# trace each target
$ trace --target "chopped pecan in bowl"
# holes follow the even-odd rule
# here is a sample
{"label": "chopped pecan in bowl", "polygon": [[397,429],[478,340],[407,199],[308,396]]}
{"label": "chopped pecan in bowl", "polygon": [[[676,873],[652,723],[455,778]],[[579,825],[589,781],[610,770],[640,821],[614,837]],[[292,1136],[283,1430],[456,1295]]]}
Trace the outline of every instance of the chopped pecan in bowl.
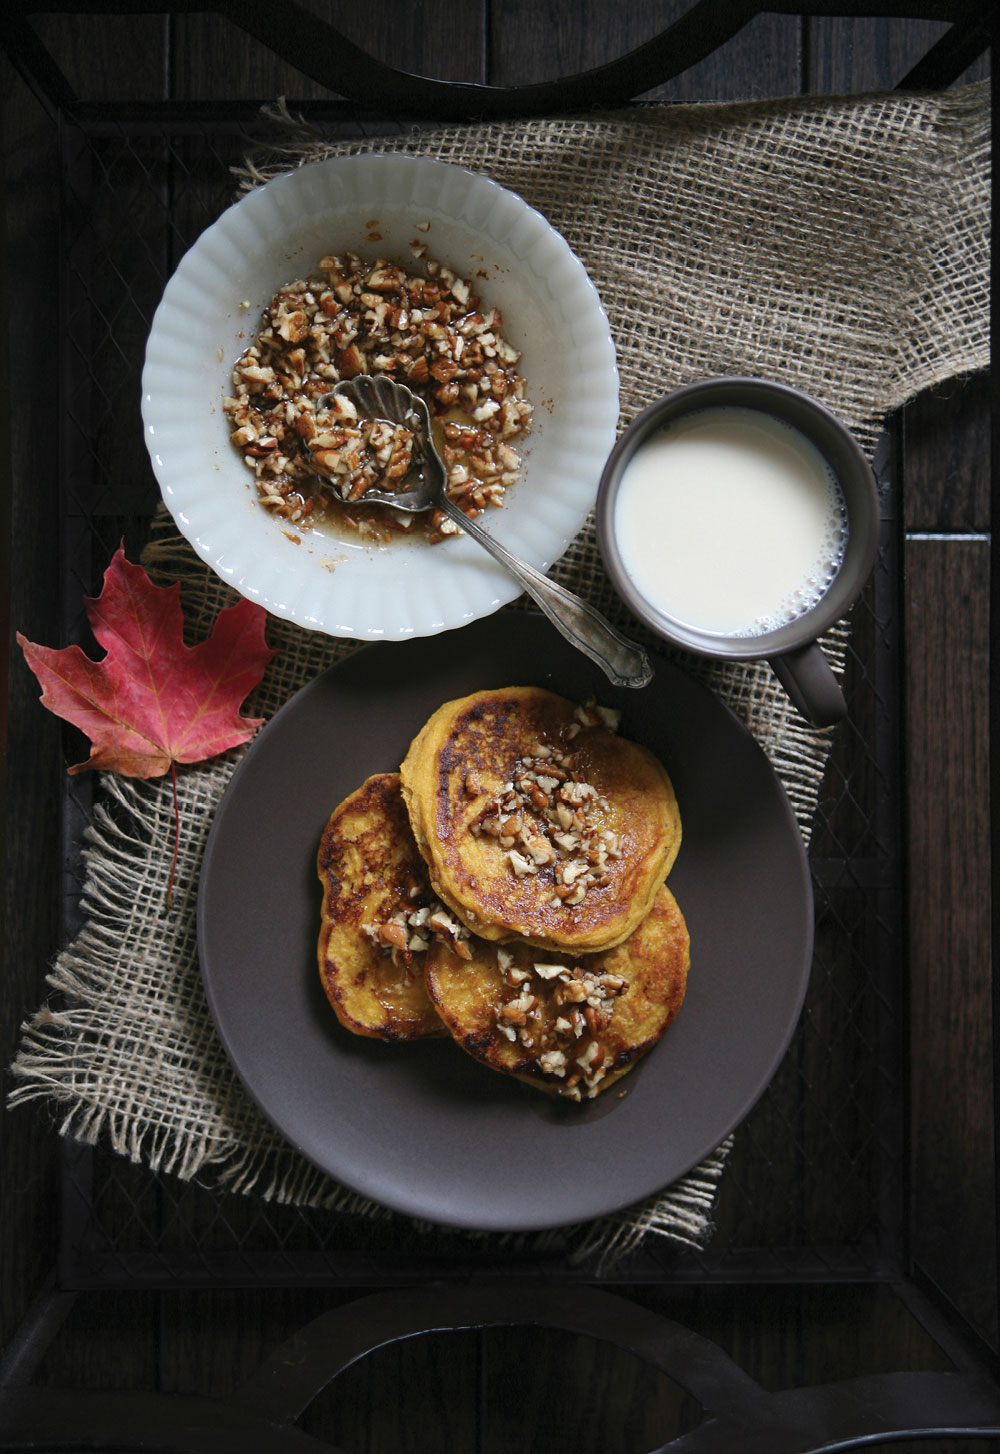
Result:
{"label": "chopped pecan in bowl", "polygon": [[[395,377],[425,397],[448,476],[448,494],[470,518],[502,502],[507,488],[517,480],[522,459],[512,442],[524,434],[533,414],[518,370],[519,352],[503,337],[500,311],[482,304],[469,283],[414,242],[423,275],[381,257],[370,263],[353,252],[324,256],[310,275],[280,287],[264,313],[260,330],[234,366],[232,394],[223,401],[233,442],[254,474],[260,500],[267,510],[302,529],[325,515],[331,493],[354,509],[336,505],[336,518],[367,537],[382,538],[411,527],[414,518],[383,507],[364,507],[364,493],[374,487],[393,489],[410,467],[412,442],[406,430],[382,421],[359,421],[343,400],[336,411],[316,406],[337,382],[363,373]],[[427,516],[424,529],[431,541],[456,532],[457,526],[436,510]],[[306,444],[325,478],[317,477]]]}

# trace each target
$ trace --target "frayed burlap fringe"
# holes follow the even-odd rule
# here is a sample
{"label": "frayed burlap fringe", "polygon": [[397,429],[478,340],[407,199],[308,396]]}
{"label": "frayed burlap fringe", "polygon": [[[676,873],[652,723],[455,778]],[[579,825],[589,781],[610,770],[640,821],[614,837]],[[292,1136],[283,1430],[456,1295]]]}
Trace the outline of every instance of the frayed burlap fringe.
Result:
{"label": "frayed burlap fringe", "polygon": [[[921,389],[989,362],[989,94],[977,85],[934,96],[897,95],[674,108],[644,107],[619,114],[437,130],[335,143],[277,108],[273,149],[247,163],[237,180],[244,191],[282,170],[322,156],[386,148],[427,154],[487,172],[544,212],[584,261],[608,311],[619,355],[624,421],[658,393],[698,376],[744,372],[786,379],[825,400],[871,452],[885,415]],[[401,1219],[327,1179],[284,1142],[242,1091],[218,1041],[202,991],[195,934],[195,899],[203,849],[215,809],[240,756],[238,751],[179,773],[180,848],[172,908],[165,908],[175,813],[170,783],[106,779],[87,835],[83,928],[53,966],[50,1002],[24,1027],[10,1104],[42,1100],[54,1108],[62,1133],[107,1146],[154,1169],[265,1199],[358,1214],[419,1235],[432,1229]],[[650,1202],[593,1223],[520,1238],[471,1233],[493,1245],[561,1251],[604,1271],[652,1236],[693,1248],[707,1242],[730,1142]],[[799,720],[764,664],[717,665],[684,660],[733,710],[763,746],[785,788],[807,843],[831,738]],[[355,646],[272,619],[267,634],[276,654],[247,710],[268,718],[297,689]],[[200,562],[161,511],[143,560],[155,579],[179,580],[191,635],[202,636],[233,593]],[[552,572],[632,634],[644,638],[606,582],[590,521]],[[843,623],[823,643],[836,669],[842,671],[848,631]]]}

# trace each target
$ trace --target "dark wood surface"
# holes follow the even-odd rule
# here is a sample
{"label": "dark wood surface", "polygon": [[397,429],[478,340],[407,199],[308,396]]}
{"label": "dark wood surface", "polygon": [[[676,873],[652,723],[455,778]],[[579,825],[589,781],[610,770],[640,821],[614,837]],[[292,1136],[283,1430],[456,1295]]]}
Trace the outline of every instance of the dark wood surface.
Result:
{"label": "dark wood surface", "polygon": [[[628,1296],[688,1323],[719,1343],[769,1389],[885,1370],[952,1366],[921,1324],[922,1295],[940,1289],[989,1346],[997,1348],[989,813],[990,392],[986,380],[958,381],[914,402],[897,423],[904,515],[902,571],[908,921],[911,1224],[908,1233],[916,1288],[902,1301],[891,1286],[634,1286]],[[444,1334],[371,1357],[310,1410],[303,1427],[360,1451],[638,1450],[692,1426],[698,1410],[670,1381],[587,1339],[500,1332]],[[10,521],[9,627],[54,644],[61,630],[50,500],[56,495],[46,407],[56,394],[54,353],[43,345],[61,321],[55,280],[60,246],[56,137],[43,110],[5,58],[0,58],[7,223],[3,239],[10,346],[5,358],[5,502]],[[36,1378],[54,1385],[227,1395],[277,1342],[319,1311],[357,1295],[350,1289],[234,1288],[90,1292],[78,1298],[38,1367]],[[508,0],[501,4],[347,5],[317,0],[312,7],[373,53],[402,68],[442,77],[518,85],[597,65],[650,38],[685,6],[665,0],[607,4]],[[39,1005],[46,967],[62,945],[64,875],[78,870],[62,861],[64,738],[57,722],[38,709],[35,683],[11,655],[6,743],[2,1061],[10,1064],[20,1022]],[[326,98],[327,94],[216,16],[39,16],[36,27],[81,95],[90,100]],[[946,29],[944,22],[798,18],[765,14],[732,43],[655,93],[658,99],[689,101],[893,87]],[[59,1160],[53,1117],[30,1108],[0,1117],[2,1242],[0,1348],[8,1344],[55,1265]],[[947,1451],[968,1446],[938,1439],[919,1447]],[[987,73],[982,61],[963,80]]]}

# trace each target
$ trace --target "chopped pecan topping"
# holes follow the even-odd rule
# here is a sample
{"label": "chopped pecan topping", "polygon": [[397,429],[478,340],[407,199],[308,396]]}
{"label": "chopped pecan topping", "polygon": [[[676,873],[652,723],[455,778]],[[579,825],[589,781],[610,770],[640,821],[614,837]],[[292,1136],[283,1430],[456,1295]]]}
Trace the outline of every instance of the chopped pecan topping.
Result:
{"label": "chopped pecan topping", "polygon": [[469,930],[452,916],[439,901],[428,896],[417,883],[410,883],[407,893],[408,907],[398,909],[385,920],[362,925],[362,930],[371,941],[387,952],[398,967],[409,969],[413,962],[413,955],[427,952],[433,938],[443,943],[462,959],[470,959]]}
{"label": "chopped pecan topping", "polygon": [[[553,743],[534,743],[529,754],[515,762],[512,775],[474,819],[469,829],[476,837],[485,834],[498,840],[513,875],[520,880],[550,869],[552,905],[574,907],[583,901],[589,889],[605,880],[609,863],[622,855],[618,834],[602,825],[602,817],[608,806],[595,787],[579,777],[570,755]],[[620,713],[590,702],[578,709],[572,727],[597,726],[616,731]]]}
{"label": "chopped pecan topping", "polygon": [[537,962],[528,970],[517,969],[509,950],[497,949],[497,961],[507,992],[495,1012],[496,1029],[508,1040],[532,1051],[541,1075],[559,1082],[558,1094],[577,1101],[594,1097],[609,1068],[609,1053],[602,1037],[613,1017],[616,1002],[628,986],[623,976],[589,970],[585,967]]}

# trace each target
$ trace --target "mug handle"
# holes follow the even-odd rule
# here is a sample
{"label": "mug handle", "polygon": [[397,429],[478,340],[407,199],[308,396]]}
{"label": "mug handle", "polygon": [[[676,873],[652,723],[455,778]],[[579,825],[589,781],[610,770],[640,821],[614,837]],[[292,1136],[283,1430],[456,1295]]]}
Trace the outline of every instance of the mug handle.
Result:
{"label": "mug handle", "polygon": [[803,647],[770,659],[770,665],[795,708],[815,727],[827,727],[839,721],[847,714],[846,702],[836,676],[819,646],[814,642]]}

